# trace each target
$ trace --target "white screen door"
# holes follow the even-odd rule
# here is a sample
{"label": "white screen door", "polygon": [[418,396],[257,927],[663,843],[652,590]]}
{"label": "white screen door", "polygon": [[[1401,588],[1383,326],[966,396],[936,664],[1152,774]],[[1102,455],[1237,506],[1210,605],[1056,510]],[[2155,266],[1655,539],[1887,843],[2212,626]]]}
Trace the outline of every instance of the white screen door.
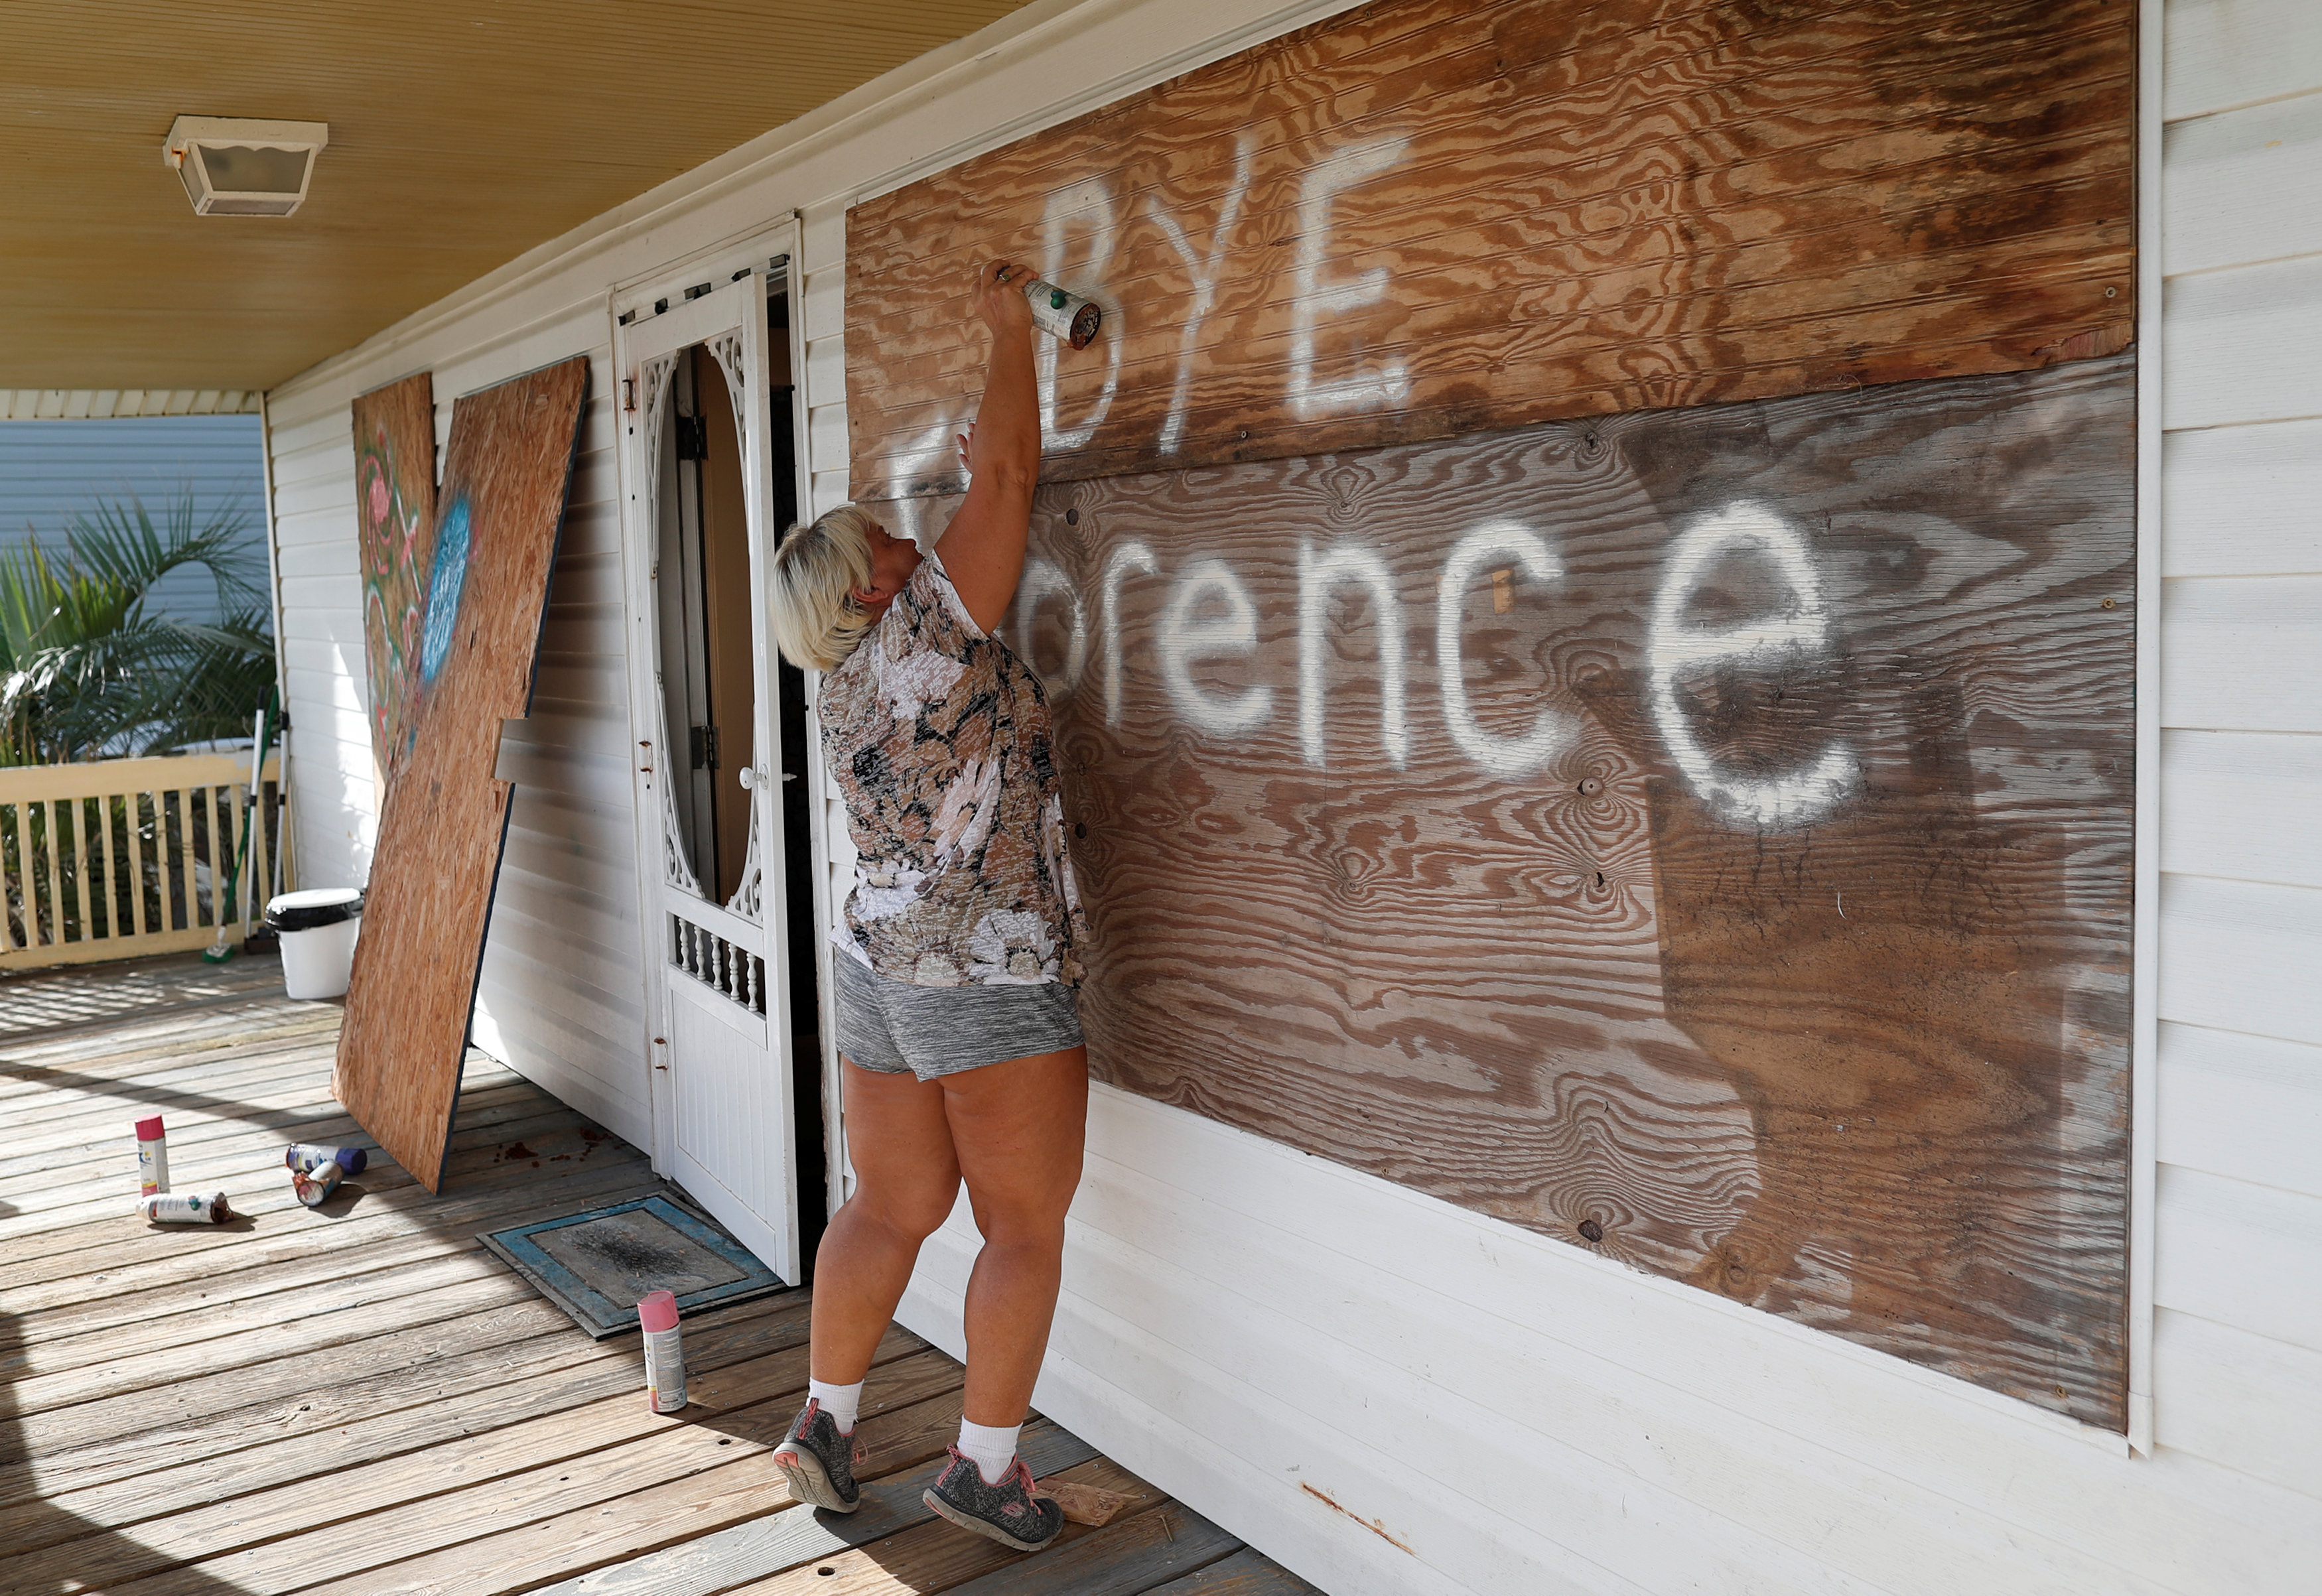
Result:
{"label": "white screen door", "polygon": [[763,575],[782,527],[773,525],[770,385],[766,263],[777,254],[739,278],[679,291],[616,330],[624,465],[624,538],[631,624],[631,679],[645,946],[655,969],[646,983],[654,1019],[655,1163],[791,1284],[800,1279],[782,827],[781,754],[772,649],[764,623]]}

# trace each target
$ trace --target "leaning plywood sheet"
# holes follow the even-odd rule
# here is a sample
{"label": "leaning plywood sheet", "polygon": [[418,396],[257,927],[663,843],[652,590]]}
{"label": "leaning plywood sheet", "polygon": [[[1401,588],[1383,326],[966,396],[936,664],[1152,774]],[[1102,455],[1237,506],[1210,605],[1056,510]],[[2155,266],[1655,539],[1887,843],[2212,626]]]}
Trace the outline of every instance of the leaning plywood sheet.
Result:
{"label": "leaning plywood sheet", "polygon": [[2135,324],[2131,201],[2134,7],[2113,0],[1869,0],[1774,5],[1742,0],[1377,0],[859,205],[848,215],[846,349],[855,496],[882,500],[955,490],[954,432],[975,403],[983,342],[963,311],[974,263],[1006,255],[1101,303],[1106,323],[1087,350],[1040,346],[1051,480],[1409,442],[1538,421],[2034,368],[2123,348]]}
{"label": "leaning plywood sheet", "polygon": [[334,1091],[368,1132],[429,1190],[438,1190],[507,819],[510,785],[493,777],[502,720],[526,714],[588,378],[588,361],[578,358],[458,400],[454,406],[416,667],[411,750],[386,798],[338,1056]]}
{"label": "leaning plywood sheet", "polygon": [[422,372],[360,397],[352,402],[352,430],[355,447],[359,551],[363,588],[363,618],[370,728],[375,758],[390,783],[409,752],[413,730],[414,671],[434,537],[435,494],[434,409],[431,377]]}
{"label": "leaning plywood sheet", "polygon": [[1098,1072],[1120,1084],[2100,1425],[2123,1420],[2133,648],[2134,366],[2126,354],[2039,371],[1559,424],[1439,443],[1043,487],[1011,638],[1050,682],[1093,940],[1082,1007]]}

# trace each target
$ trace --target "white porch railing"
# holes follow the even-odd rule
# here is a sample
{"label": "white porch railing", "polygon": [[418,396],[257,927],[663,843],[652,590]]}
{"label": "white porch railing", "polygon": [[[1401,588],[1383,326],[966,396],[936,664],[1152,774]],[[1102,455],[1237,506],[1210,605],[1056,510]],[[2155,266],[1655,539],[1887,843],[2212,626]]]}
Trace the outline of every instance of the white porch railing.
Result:
{"label": "white porch railing", "polygon": [[253,923],[278,880],[289,889],[278,754],[270,756],[262,771],[261,798],[240,880],[231,880],[242,838],[251,762],[249,754],[215,753],[0,769],[0,888],[5,888],[5,917],[0,917],[0,971],[115,959],[208,947],[224,921],[229,941],[239,942],[245,912]]}

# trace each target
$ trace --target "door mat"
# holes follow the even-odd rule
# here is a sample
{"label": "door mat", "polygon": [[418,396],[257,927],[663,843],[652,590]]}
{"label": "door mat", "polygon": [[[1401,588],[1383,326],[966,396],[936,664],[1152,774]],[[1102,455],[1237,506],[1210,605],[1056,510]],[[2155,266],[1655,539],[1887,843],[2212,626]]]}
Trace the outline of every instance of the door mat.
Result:
{"label": "door mat", "polygon": [[788,1289],[774,1272],[709,1218],[662,1195],[655,1195],[565,1217],[478,1235],[477,1238],[598,1340],[637,1327],[636,1301],[655,1290],[672,1291],[680,1314],[739,1302]]}

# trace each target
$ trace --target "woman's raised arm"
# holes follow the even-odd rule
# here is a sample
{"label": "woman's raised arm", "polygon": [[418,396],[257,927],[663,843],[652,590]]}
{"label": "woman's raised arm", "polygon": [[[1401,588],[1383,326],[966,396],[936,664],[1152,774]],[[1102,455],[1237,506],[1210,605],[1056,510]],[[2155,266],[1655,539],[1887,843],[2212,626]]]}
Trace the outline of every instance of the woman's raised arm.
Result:
{"label": "woman's raised arm", "polygon": [[1021,574],[1040,451],[1040,427],[1033,361],[1029,308],[1019,287],[1028,269],[999,260],[981,267],[970,309],[991,331],[992,345],[984,394],[967,448],[971,480],[967,495],[937,544],[937,554],[970,615],[986,634],[996,630],[1013,600]]}

